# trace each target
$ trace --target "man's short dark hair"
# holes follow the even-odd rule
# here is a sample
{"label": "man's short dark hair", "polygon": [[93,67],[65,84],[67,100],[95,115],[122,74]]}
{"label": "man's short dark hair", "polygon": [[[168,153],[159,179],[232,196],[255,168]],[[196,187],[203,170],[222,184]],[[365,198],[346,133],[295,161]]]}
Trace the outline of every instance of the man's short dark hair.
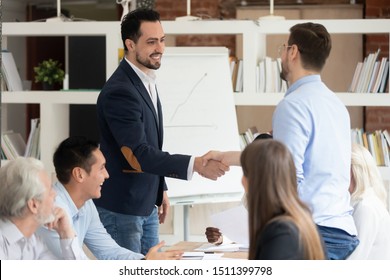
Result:
{"label": "man's short dark hair", "polygon": [[321,71],[324,66],[327,59],[330,53],[332,45],[330,35],[327,30],[323,25],[315,23],[310,22],[306,23],[297,24],[290,28],[290,36],[288,42],[289,46],[296,44],[301,56],[302,64],[305,69]]}
{"label": "man's short dark hair", "polygon": [[81,136],[74,136],[66,139],[60,143],[53,156],[53,161],[55,168],[56,174],[58,179],[62,184],[66,184],[70,181],[72,170],[76,167],[81,167],[89,174],[91,167],[95,162],[96,160],[92,153],[99,148],[98,143]]}
{"label": "man's short dark hair", "polygon": [[160,21],[160,16],[158,12],[150,9],[140,8],[130,12],[122,18],[121,27],[121,35],[125,50],[127,51],[127,48],[125,44],[125,39],[131,39],[135,44],[142,35],[140,29],[141,23],[146,21],[149,22],[155,22]]}

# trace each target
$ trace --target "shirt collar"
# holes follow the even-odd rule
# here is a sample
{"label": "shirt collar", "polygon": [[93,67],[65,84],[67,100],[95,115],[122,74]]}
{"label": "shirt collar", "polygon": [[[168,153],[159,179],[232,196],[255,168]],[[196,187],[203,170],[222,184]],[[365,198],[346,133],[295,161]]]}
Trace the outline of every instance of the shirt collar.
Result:
{"label": "shirt collar", "polygon": [[19,240],[24,239],[28,240],[20,231],[16,226],[16,225],[9,220],[7,218],[6,220],[0,219],[0,232],[1,230],[3,236],[6,237],[6,238],[10,244],[13,244],[18,242]]}
{"label": "shirt collar", "polygon": [[74,220],[83,215],[85,211],[84,210],[82,206],[80,209],[78,209],[70,196],[68,192],[65,188],[61,183],[57,181],[54,185],[57,193],[57,196],[61,196],[64,201],[65,201],[69,211],[70,217]]}
{"label": "shirt collar", "polygon": [[321,78],[320,75],[316,74],[311,75],[305,76],[299,79],[294,83],[290,86],[286,92],[285,97],[287,96],[303,85],[312,82],[321,82]]}
{"label": "shirt collar", "polygon": [[154,70],[150,69],[147,74],[142,71],[136,66],[132,63],[126,58],[125,59],[133,69],[140,78],[144,84],[154,83],[155,85],[156,81],[156,75]]}

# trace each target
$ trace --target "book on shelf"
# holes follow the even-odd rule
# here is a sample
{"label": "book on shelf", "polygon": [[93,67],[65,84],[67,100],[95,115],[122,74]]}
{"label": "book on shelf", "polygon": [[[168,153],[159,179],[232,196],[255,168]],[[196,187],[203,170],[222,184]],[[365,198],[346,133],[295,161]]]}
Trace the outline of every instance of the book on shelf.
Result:
{"label": "book on shelf", "polygon": [[383,132],[384,137],[386,140],[389,147],[390,147],[390,136],[389,132],[385,129]]}
{"label": "book on shelf", "polygon": [[363,132],[362,135],[363,146],[367,149],[369,148],[368,145],[367,136],[366,132]]}
{"label": "book on shelf", "polygon": [[1,68],[2,74],[7,90],[12,91],[21,91],[23,90],[22,81],[15,62],[12,52],[10,52],[6,50],[2,50],[2,54],[1,52],[2,57],[1,62],[2,60]]}
{"label": "book on shelf", "polygon": [[370,81],[367,88],[367,92],[372,92],[373,88],[375,82],[377,77],[380,64],[379,60],[378,62],[377,60],[374,64],[374,65],[371,76]]}
{"label": "book on shelf", "polygon": [[242,92],[243,90],[243,60],[241,59],[239,59],[237,63],[238,65],[236,80],[235,89],[234,87],[235,92]]}
{"label": "book on shelf", "polygon": [[279,84],[279,92],[286,92],[288,87],[287,85],[287,81],[283,80],[280,75],[280,74],[282,71],[282,66],[281,59],[280,57],[276,59],[277,67],[277,73],[276,73],[278,78]]}
{"label": "book on shelf", "polygon": [[26,147],[26,144],[23,138],[20,133],[14,132],[13,130],[2,133],[1,138],[1,146],[6,159],[11,160],[16,158],[20,156],[24,156],[25,151]]}
{"label": "book on shelf", "polygon": [[236,59],[232,61],[230,67],[231,67],[232,81],[233,91],[236,91],[237,80],[238,70],[238,59]]}
{"label": "book on shelf", "polygon": [[390,166],[389,144],[388,146],[385,137],[383,133],[381,133],[380,136],[381,140],[380,138],[383,153],[384,161],[384,166]]}
{"label": "book on shelf", "polygon": [[34,118],[36,119],[31,119],[31,128],[28,139],[25,152],[25,157],[29,157],[40,158],[40,119],[38,118]]}
{"label": "book on shelf", "polygon": [[380,62],[379,68],[378,70],[378,74],[377,74],[375,82],[370,92],[375,93],[379,92],[381,82],[384,74],[386,62],[388,59],[387,57],[383,57]]}
{"label": "book on shelf", "polygon": [[238,59],[235,57],[229,57],[229,61],[230,71],[232,83],[233,91],[235,91],[237,77],[238,63],[237,64]]}
{"label": "book on shelf", "polygon": [[237,59],[236,57],[230,56],[229,58],[229,62],[230,74],[232,78],[233,76],[234,66],[235,66]]}
{"label": "book on shelf", "polygon": [[355,92],[362,92],[362,88],[364,83],[364,80],[367,74],[368,69],[367,71],[368,66],[367,66],[369,63],[373,54],[370,54],[364,58],[363,63],[362,69],[361,69],[359,77],[357,83],[356,87]]}
{"label": "book on shelf", "polygon": [[378,161],[378,165],[383,166],[384,166],[384,153],[382,145],[381,134],[382,134],[381,131],[377,130],[373,133],[373,135],[375,138],[375,145]]}
{"label": "book on shelf", "polygon": [[269,93],[270,92],[275,92],[274,76],[273,71],[273,65],[272,58],[267,56],[267,57],[264,58],[265,72],[265,92]]}
{"label": "book on shelf", "polygon": [[390,148],[390,136],[387,130],[376,130],[372,132],[364,132],[362,128],[356,128],[351,130],[351,137],[352,143],[356,143],[361,144],[370,152],[378,166],[390,166],[389,150]]}
{"label": "book on shelf", "polygon": [[371,79],[371,78],[374,73],[375,64],[379,55],[380,51],[380,49],[378,49],[375,53],[371,53],[371,59],[368,61],[367,59],[367,70],[366,75],[363,80],[363,83],[362,88],[360,92],[363,92],[368,93],[369,91],[369,86]]}
{"label": "book on shelf", "polygon": [[352,143],[355,143],[359,144],[364,145],[363,142],[363,133],[364,133],[362,128],[355,128],[357,129],[352,129],[351,132],[351,139]]}
{"label": "book on shelf", "polygon": [[251,126],[253,127],[249,127],[245,132],[241,133],[240,134],[240,145],[241,149],[243,149],[249,144],[256,140],[261,139],[265,139],[272,138],[272,134],[271,136],[270,132],[259,132],[256,126]]}
{"label": "book on shelf", "polygon": [[358,62],[356,67],[355,70],[352,80],[351,84],[348,91],[351,92],[356,92],[357,85],[360,75],[361,71],[363,67],[363,62]]}
{"label": "book on shelf", "polygon": [[388,77],[389,66],[387,57],[383,57],[379,60],[380,48],[374,53],[370,53],[364,58],[363,62],[358,62],[353,76],[352,81],[348,89],[349,92],[366,93],[383,93],[386,88]]}
{"label": "book on shelf", "polygon": [[384,93],[385,91],[386,86],[388,85],[389,75],[389,60],[387,60],[384,67],[385,68],[383,74],[383,76],[381,82],[380,87],[378,92],[380,93]]}
{"label": "book on shelf", "polygon": [[257,92],[263,93],[264,92],[268,93],[277,92],[285,92],[287,89],[287,82],[281,79],[280,75],[281,71],[281,59],[279,58],[274,59],[267,56],[263,58],[265,59],[260,60],[256,68],[256,84]]}

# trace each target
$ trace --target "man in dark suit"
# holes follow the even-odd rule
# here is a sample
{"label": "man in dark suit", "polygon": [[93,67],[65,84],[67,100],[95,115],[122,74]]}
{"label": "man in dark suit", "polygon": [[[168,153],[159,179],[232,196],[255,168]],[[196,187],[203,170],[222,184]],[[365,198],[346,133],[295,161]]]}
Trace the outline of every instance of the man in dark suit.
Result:
{"label": "man in dark suit", "polygon": [[126,15],[122,21],[121,30],[125,53],[125,57],[116,70],[106,83],[99,96],[97,103],[98,122],[101,136],[101,149],[107,161],[107,169],[110,176],[102,190],[102,197],[95,201],[101,220],[108,231],[118,244],[135,252],[146,253],[150,248],[158,243],[158,231],[159,223],[164,223],[169,207],[169,200],[166,193],[165,177],[190,180],[194,171],[205,177],[215,180],[226,172],[229,168],[217,161],[212,161],[203,166],[202,158],[178,154],[172,155],[167,152],[162,151],[163,141],[163,123],[161,107],[156,88],[154,71],[160,67],[165,45],[165,35],[161,26],[159,14],[152,10],[138,9]]}

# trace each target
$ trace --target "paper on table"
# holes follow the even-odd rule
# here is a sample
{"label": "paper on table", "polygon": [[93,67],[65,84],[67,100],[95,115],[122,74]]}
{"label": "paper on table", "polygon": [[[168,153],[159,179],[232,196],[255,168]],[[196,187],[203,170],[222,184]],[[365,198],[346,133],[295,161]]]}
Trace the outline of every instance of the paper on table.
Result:
{"label": "paper on table", "polygon": [[220,245],[208,244],[206,243],[195,249],[195,251],[208,252],[235,252],[240,250],[240,244],[224,244]]}
{"label": "paper on table", "polygon": [[204,252],[184,252],[182,256],[182,259],[185,260],[199,260],[204,259],[202,258],[206,255],[205,254]]}
{"label": "paper on table", "polygon": [[211,220],[214,226],[220,229],[223,235],[226,236],[235,243],[247,245],[249,244],[248,221],[248,212],[246,208],[242,205],[235,207],[219,213],[215,214],[211,216]]}
{"label": "paper on table", "polygon": [[223,255],[223,253],[215,253],[209,254],[211,253],[197,252],[184,252],[183,257],[182,255],[182,260],[214,260],[221,259]]}

